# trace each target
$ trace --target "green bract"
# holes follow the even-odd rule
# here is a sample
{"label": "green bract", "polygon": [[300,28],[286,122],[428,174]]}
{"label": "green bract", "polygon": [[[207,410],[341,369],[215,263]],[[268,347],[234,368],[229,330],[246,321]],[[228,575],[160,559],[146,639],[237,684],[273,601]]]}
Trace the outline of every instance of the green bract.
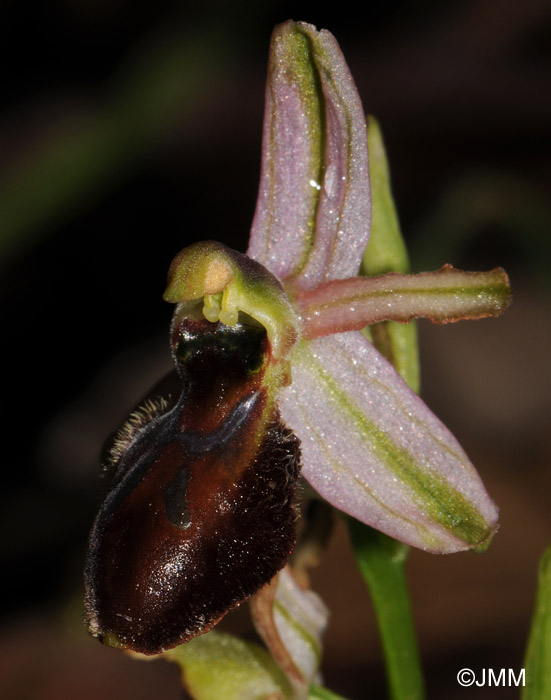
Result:
{"label": "green bract", "polygon": [[268,652],[257,644],[246,642],[226,634],[213,631],[167,653],[164,657],[179,664],[182,671],[182,678],[185,686],[195,700],[261,700],[274,694],[281,700],[291,700],[293,694],[291,686]]}

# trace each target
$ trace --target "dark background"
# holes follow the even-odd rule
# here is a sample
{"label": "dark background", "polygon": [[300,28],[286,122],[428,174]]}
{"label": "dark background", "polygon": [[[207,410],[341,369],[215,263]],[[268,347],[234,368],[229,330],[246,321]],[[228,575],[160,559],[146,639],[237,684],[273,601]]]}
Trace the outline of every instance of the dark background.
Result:
{"label": "dark background", "polygon": [[[0,695],[9,699],[180,698],[177,669],[163,662],[140,664],[87,638],[81,629],[82,565],[88,531],[101,494],[97,456],[103,440],[147,388],[169,367],[168,328],[171,310],[161,299],[168,263],[181,246],[210,237],[244,251],[256,198],[267,49],[272,26],[288,18],[306,20],[335,33],[351,68],[367,111],[378,117],[386,139],[396,199],[415,272],[448,262],[465,269],[508,268],[516,300],[502,319],[438,328],[422,322],[423,397],[463,442],[502,512],[501,529],[487,553],[436,557],[413,551],[409,566],[413,601],[430,698],[517,697],[516,689],[459,689],[455,674],[463,667],[520,670],[533,602],[537,561],[551,538],[548,510],[551,454],[549,285],[550,17],[547,0],[362,3],[359,8],[343,1],[322,12],[317,3],[184,3],[164,1],[144,4],[123,0],[58,0],[36,4],[5,2],[0,6],[0,299],[3,359],[1,528],[3,585],[0,648]],[[384,696],[384,675],[373,616],[340,527],[315,584],[332,609],[324,666],[327,685],[355,700]],[[241,629],[248,624],[241,610],[226,624]]]}

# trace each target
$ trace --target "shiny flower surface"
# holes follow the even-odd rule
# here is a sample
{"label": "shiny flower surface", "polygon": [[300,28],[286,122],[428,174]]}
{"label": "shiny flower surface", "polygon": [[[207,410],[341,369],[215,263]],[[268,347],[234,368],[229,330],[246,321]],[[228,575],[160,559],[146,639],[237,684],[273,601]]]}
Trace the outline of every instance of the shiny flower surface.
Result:
{"label": "shiny flower surface", "polygon": [[500,268],[486,273],[461,272],[448,265],[436,272],[410,275],[395,272],[375,277],[358,277],[368,240],[371,216],[367,126],[362,105],[340,49],[332,35],[303,23],[288,22],[276,28],[272,39],[266,100],[260,188],[247,256],[210,241],[184,248],[171,265],[165,299],[177,304],[171,334],[177,390],[158,389],[119,433],[110,452],[114,481],[92,530],[87,568],[87,614],[91,632],[107,643],[155,654],[209,630],[224,613],[257,591],[283,567],[293,547],[295,511],[292,496],[298,473],[299,440],[303,475],[319,495],[340,510],[404,542],[435,553],[485,547],[496,530],[497,510],[464,450],[360,329],[385,320],[405,322],[421,315],[439,323],[495,315],[507,308],[510,294],[507,277]]}

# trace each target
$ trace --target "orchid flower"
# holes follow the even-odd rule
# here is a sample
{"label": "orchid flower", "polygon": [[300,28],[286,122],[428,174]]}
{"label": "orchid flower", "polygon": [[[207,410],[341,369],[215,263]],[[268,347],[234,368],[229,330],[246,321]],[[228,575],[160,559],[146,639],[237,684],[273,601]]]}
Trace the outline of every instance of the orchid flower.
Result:
{"label": "orchid flower", "polygon": [[277,401],[284,421],[301,440],[302,475],[322,497],[341,510],[405,543],[433,552],[449,552],[479,547],[490,539],[496,528],[497,510],[461,446],[358,329],[375,322],[390,319],[406,322],[419,315],[441,322],[498,314],[509,304],[508,280],[500,268],[488,273],[464,273],[447,266],[437,272],[414,275],[387,274],[374,279],[357,277],[369,234],[370,208],[367,134],[363,108],[340,49],[331,34],[304,24],[287,23],[276,29],[272,43],[266,99],[261,184],[247,255],[266,266],[281,282],[301,320],[301,336],[290,355],[292,383],[280,391]]}
{"label": "orchid flower", "polygon": [[293,547],[296,512],[293,497],[299,469],[317,494],[337,509],[405,543],[436,553],[484,548],[496,530],[498,511],[461,446],[360,329],[385,320],[407,323],[418,316],[440,323],[500,314],[511,300],[505,272],[462,272],[448,265],[437,271],[411,275],[395,272],[373,277],[358,276],[368,241],[371,215],[367,132],[365,114],[351,76],[333,35],[303,23],[288,22],[276,28],[272,40],[266,98],[260,189],[246,256],[213,241],[198,243],[182,250],[171,264],[164,300],[176,304],[171,336],[176,371],[169,382],[157,387],[123,427],[110,448],[113,483],[92,530],[86,574],[86,607],[90,631],[107,644],[155,654],[209,630],[226,612],[259,590],[284,566]]}

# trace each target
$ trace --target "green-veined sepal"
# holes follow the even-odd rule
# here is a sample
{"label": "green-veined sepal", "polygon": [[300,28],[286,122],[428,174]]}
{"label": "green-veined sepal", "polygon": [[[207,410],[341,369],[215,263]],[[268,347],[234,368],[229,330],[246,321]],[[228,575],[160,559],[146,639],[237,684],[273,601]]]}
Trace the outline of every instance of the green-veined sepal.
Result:
{"label": "green-veined sepal", "polygon": [[293,355],[293,384],[280,392],[279,405],[283,419],[301,441],[304,477],[325,499],[341,510],[399,540],[428,551],[444,553],[467,549],[479,549],[489,542],[497,526],[497,508],[488,495],[476,471],[455,438],[405,383],[390,364],[360,332],[349,332],[299,343]]}

